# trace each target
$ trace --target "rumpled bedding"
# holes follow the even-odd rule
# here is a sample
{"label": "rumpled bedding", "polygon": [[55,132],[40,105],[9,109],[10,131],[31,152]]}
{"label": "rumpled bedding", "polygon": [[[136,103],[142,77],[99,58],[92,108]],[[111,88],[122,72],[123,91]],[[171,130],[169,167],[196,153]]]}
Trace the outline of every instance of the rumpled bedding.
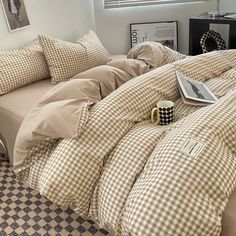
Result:
{"label": "rumpled bedding", "polygon": [[[29,150],[23,156],[18,150],[22,149],[21,137],[26,133],[23,125],[21,136],[17,137],[15,157],[14,161],[16,174],[31,187],[37,190],[56,204],[70,207],[83,216],[95,219],[101,226],[115,231],[117,235],[220,235],[222,215],[229,198],[236,185],[236,54],[235,50],[213,52],[185,59],[159,67],[132,79],[127,82],[90,108],[86,125],[81,133],[71,137],[62,138],[47,136],[31,145]],[[219,99],[215,104],[202,108],[184,104],[180,98],[175,74],[176,70],[196,80],[203,81]],[[165,99],[175,101],[175,123],[165,126],[152,125],[150,121],[150,113],[156,102]],[[203,149],[195,156],[189,156],[180,149],[188,139],[193,139],[203,144]]]}
{"label": "rumpled bedding", "polygon": [[[83,131],[88,121],[90,107],[108,95],[120,86],[132,78],[136,77],[162,65],[181,59],[186,58],[186,56],[155,42],[146,42],[131,49],[128,55],[128,59],[124,59],[114,60],[104,65],[92,68],[73,77],[70,81],[59,84],[42,97],[41,101],[35,105],[33,109],[25,118],[18,132],[14,149],[15,155],[13,166],[20,166],[27,156],[32,147],[37,143],[50,139],[69,138],[78,138]],[[154,56],[159,57],[163,64],[158,64]],[[57,127],[67,127],[62,129]]]}
{"label": "rumpled bedding", "polygon": [[[25,158],[31,149],[36,143],[41,142],[50,137],[51,139],[68,138],[78,138],[85,128],[89,115],[89,111],[90,107],[99,101],[104,98],[121,85],[134,77],[149,71],[149,65],[140,60],[128,59],[124,59],[113,62],[112,66],[104,65],[90,69],[73,77],[70,81],[61,83],[57,85],[42,97],[41,101],[35,105],[31,112],[26,116],[17,134],[17,140],[14,149],[15,154],[14,165],[19,165]],[[125,61],[126,68],[119,65]]]}

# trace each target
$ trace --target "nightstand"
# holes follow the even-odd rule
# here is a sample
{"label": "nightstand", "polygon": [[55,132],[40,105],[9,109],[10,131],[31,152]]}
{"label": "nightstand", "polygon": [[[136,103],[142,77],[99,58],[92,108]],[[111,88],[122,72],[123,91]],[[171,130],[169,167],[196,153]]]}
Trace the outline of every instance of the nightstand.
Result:
{"label": "nightstand", "polygon": [[[202,49],[200,44],[200,40],[203,34],[209,30],[209,25],[212,24],[228,24],[229,26],[229,37],[228,48],[231,49],[235,49],[236,47],[236,19],[234,18],[218,17],[212,17],[210,16],[206,13],[203,14],[195,17],[191,17],[189,21],[189,55],[195,55],[200,54],[202,53]],[[233,13],[227,13],[230,14],[235,14]]]}

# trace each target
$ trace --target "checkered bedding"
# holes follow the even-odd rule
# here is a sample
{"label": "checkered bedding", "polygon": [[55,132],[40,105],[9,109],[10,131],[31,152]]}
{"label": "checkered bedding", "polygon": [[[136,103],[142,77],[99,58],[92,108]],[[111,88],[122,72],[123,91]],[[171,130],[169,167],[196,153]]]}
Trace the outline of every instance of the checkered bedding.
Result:
{"label": "checkered bedding", "polygon": [[[229,197],[236,185],[236,74],[236,50],[231,50],[213,52],[185,59],[160,67],[127,82],[93,107],[90,112],[88,122],[83,134],[77,138],[54,139],[50,138],[36,144],[31,150],[24,162],[23,166],[15,167],[15,171],[20,178],[56,204],[71,207],[83,216],[93,218],[103,227],[114,230],[119,235],[219,235],[221,230],[221,218]],[[216,103],[203,108],[184,104],[180,98],[175,74],[176,70],[196,80],[203,81],[220,100]],[[156,102],[165,99],[175,101],[175,121],[172,125],[162,126],[150,124],[150,113]],[[189,156],[180,150],[189,138],[196,140],[204,146],[196,156]]]}

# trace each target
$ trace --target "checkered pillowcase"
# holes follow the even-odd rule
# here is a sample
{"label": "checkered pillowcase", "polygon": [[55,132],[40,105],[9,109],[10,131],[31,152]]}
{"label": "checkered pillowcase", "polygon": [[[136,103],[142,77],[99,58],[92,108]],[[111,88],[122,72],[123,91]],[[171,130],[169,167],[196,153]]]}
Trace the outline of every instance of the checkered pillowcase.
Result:
{"label": "checkered pillowcase", "polygon": [[89,69],[93,67],[105,64],[111,60],[108,52],[103,46],[96,35],[93,31],[89,31],[89,33],[85,35],[75,43],[67,42],[49,37],[43,36],[39,36],[40,43],[42,47],[49,67],[51,78],[52,84],[56,84],[63,81],[69,79],[77,74]]}
{"label": "checkered pillowcase", "polygon": [[39,42],[34,42],[30,45],[16,50],[2,51],[0,53],[0,95],[3,95],[17,88],[24,86],[33,82],[47,78],[49,78],[49,74],[47,65],[42,49],[38,43]]}

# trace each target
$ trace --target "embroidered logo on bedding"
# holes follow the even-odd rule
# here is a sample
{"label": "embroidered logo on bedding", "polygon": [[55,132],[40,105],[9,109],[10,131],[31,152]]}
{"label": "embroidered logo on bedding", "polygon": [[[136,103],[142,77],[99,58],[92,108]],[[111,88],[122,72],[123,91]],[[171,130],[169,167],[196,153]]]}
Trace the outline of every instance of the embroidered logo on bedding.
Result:
{"label": "embroidered logo on bedding", "polygon": [[206,144],[198,141],[199,140],[197,140],[193,138],[187,138],[184,143],[180,149],[181,152],[187,155],[192,158],[196,158],[200,153],[203,148],[204,148]]}

